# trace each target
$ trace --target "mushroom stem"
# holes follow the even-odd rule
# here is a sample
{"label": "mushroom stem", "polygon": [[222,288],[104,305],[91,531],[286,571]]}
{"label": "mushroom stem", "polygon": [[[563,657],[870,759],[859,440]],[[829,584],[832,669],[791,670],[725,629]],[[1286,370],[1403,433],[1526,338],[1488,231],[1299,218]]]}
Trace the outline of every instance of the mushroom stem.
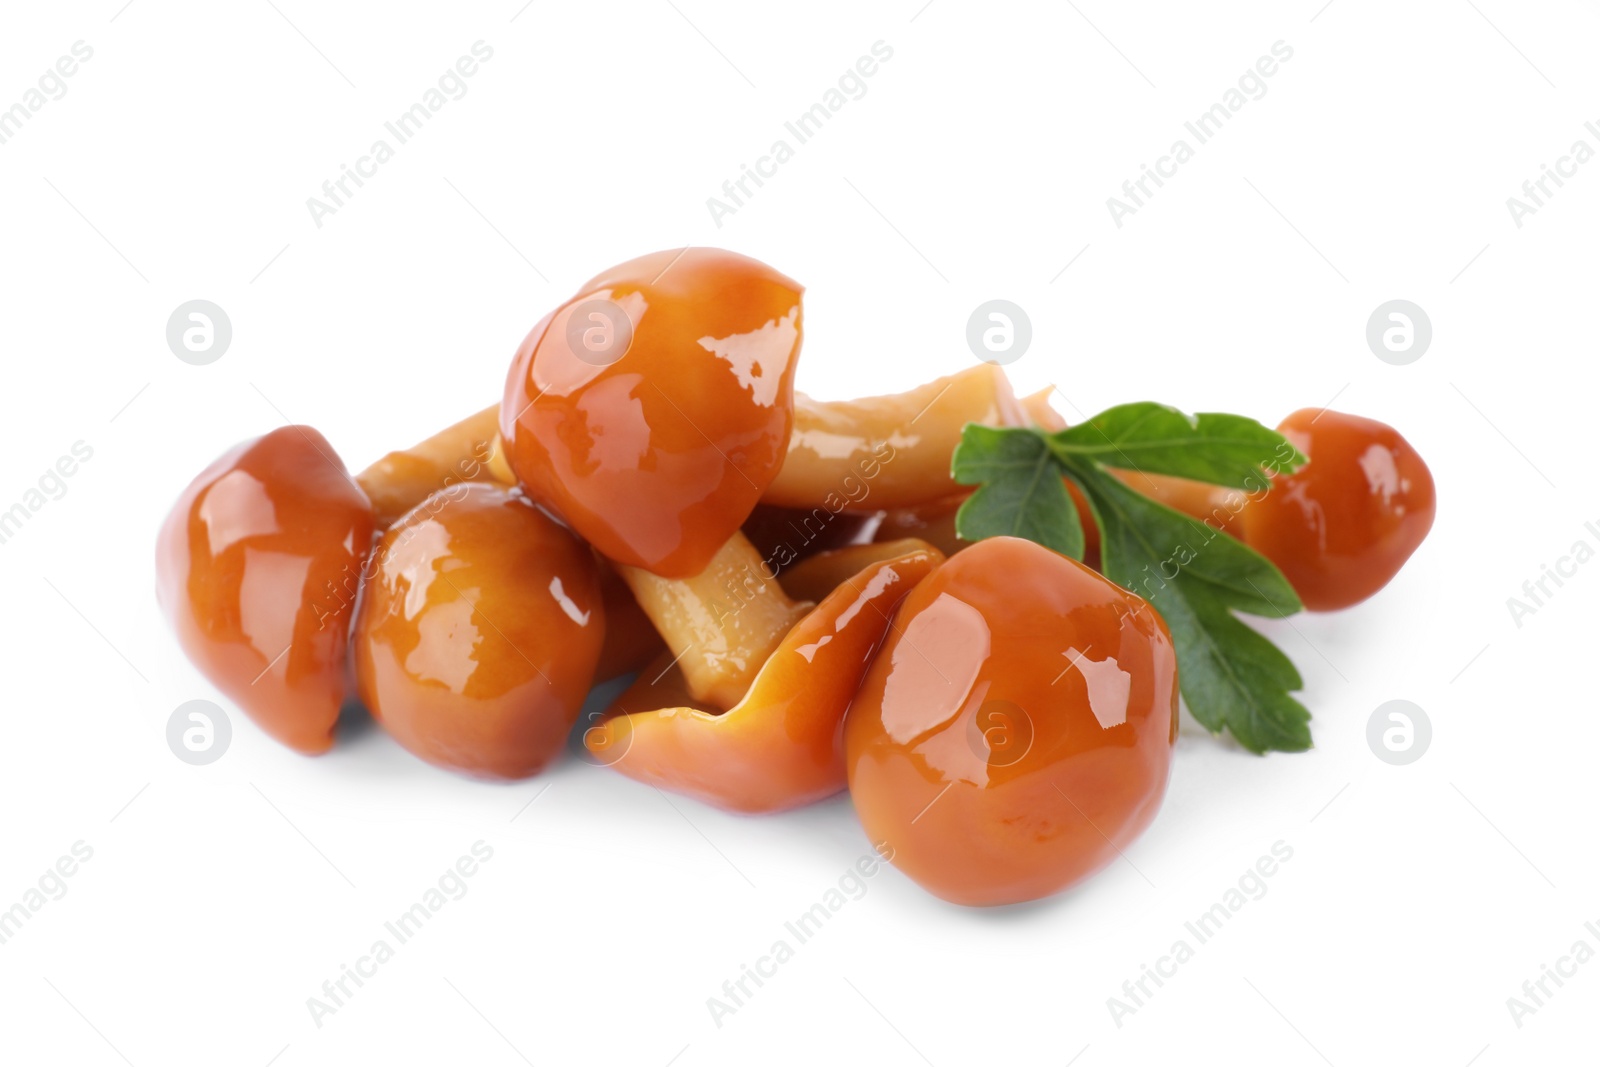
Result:
{"label": "mushroom stem", "polygon": [[742,700],[754,677],[795,622],[814,605],[794,602],[776,581],[769,567],[748,539],[737,531],[716,553],[707,567],[698,575],[681,579],[663,578],[641,568],[618,565],[617,570],[659,632],[683,674],[689,693],[696,701],[728,709]]}
{"label": "mushroom stem", "polygon": [[701,707],[685,693],[682,676],[663,654],[611,707],[603,724],[585,732],[585,745],[598,760],[637,780],[697,798],[727,810],[750,813],[783,811],[836,794],[846,787],[843,745],[845,716],[902,599],[943,560],[937,551],[925,546],[870,565],[845,579],[789,631],[758,673],[745,696],[730,710]]}
{"label": "mushroom stem", "polygon": [[1242,540],[1242,520],[1238,517],[1249,499],[1243,491],[1183,478],[1128,470],[1113,470],[1114,474],[1126,484],[1142,494],[1186,515],[1207,523]]}
{"label": "mushroom stem", "polygon": [[950,459],[967,422],[999,426],[1024,426],[1028,419],[1003,372],[996,365],[982,364],[957,374],[935,380],[900,394],[841,401],[821,401],[795,394],[794,424],[783,466],[762,497],[762,503],[793,507],[827,506],[835,510],[874,511],[917,505],[962,491],[950,476]]}
{"label": "mushroom stem", "polygon": [[387,527],[433,493],[463,482],[494,482],[510,486],[516,482],[505,460],[498,429],[499,407],[498,403],[452,425],[408,449],[388,453],[361,472],[355,479],[372,502],[380,529]]}
{"label": "mushroom stem", "polygon": [[1067,428],[1068,423],[1050,403],[1050,395],[1056,388],[1052,386],[1020,398],[1019,402],[1028,421],[1039,429],[1052,433]]}

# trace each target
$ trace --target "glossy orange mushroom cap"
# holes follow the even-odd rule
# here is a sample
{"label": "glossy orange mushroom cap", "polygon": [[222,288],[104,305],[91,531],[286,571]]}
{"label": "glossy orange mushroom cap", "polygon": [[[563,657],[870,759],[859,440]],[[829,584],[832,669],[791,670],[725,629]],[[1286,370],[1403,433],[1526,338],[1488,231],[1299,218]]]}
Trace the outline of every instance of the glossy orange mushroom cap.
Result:
{"label": "glossy orange mushroom cap", "polygon": [[430,496],[386,532],[376,548],[353,637],[352,652],[360,696],[376,720],[409,751],[436,765],[477,777],[512,780],[535,774],[558,755],[593,679],[606,624],[599,578],[590,550],[513,489],[470,482]]}
{"label": "glossy orange mushroom cap", "polygon": [[1270,492],[1248,504],[1241,513],[1245,541],[1280,567],[1310,611],[1330,611],[1357,605],[1386,586],[1426,538],[1434,522],[1437,506],[1435,482],[1424,459],[1396,429],[1378,421],[1328,410],[1303,409],[1287,417],[1278,428],[1310,461],[1292,475],[1275,478]]}
{"label": "glossy orange mushroom cap", "polygon": [[375,521],[370,503],[323,435],[308,427],[288,426],[237,446],[205,469],[180,496],[160,531],[157,548],[157,596],[186,653],[199,670],[275,739],[303,753],[316,754],[330,749],[346,687],[347,640],[363,564],[372,544]]}
{"label": "glossy orange mushroom cap", "polygon": [[510,465],[528,491],[610,559],[669,578],[696,575],[748,517],[785,458],[793,417],[793,373],[802,338],[801,286],[756,260],[716,249],[691,248],[647,255],[605,271],[533,329],[517,353],[508,376],[500,423]]}
{"label": "glossy orange mushroom cap", "polygon": [[1165,791],[1177,728],[1178,696],[1176,655],[1166,624],[1144,601],[1082,565],[1030,541],[998,536],[975,543],[927,577],[907,596],[848,713],[845,739],[850,791],[868,837],[892,847],[894,864],[937,897],[967,905],[1000,905],[1036,899],[1061,890],[1111,862],[1152,821]]}

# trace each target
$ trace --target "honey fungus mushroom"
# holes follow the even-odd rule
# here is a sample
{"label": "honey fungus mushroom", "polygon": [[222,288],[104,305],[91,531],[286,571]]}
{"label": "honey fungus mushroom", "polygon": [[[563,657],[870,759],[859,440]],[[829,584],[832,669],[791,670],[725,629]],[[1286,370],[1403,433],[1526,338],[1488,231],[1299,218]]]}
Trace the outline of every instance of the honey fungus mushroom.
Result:
{"label": "honey fungus mushroom", "polygon": [[589,549],[514,489],[470,483],[451,496],[435,493],[385,532],[375,550],[353,637],[353,654],[360,697],[376,719],[409,751],[436,765],[478,777],[515,780],[538,772],[560,751],[594,677],[606,626],[599,575]]}
{"label": "honey fungus mushroom", "polygon": [[316,755],[330,749],[346,687],[347,638],[363,563],[371,546],[375,523],[371,505],[325,438],[309,426],[287,426],[234,447],[204,470],[180,496],[162,526],[157,543],[157,597],[185,652],[197,668],[271,736],[299,752]]}
{"label": "honey fungus mushroom", "polygon": [[759,261],[717,249],[689,248],[640,257],[600,274],[534,328],[513,359],[499,416],[509,465],[527,492],[611,560],[683,669],[686,684],[695,697],[728,708],[742,697],[756,671],[808,605],[793,604],[772,577],[773,570],[739,530],[785,459],[793,417],[793,375],[802,337],[801,287]]}
{"label": "honey fungus mushroom", "polygon": [[845,747],[850,793],[869,840],[890,842],[894,864],[931,893],[969,907],[1038,900],[1074,884],[1115,859],[1155,818],[1168,780],[1177,732],[1179,700],[1176,654],[1166,623],[1141,599],[1077,562],[1030,541],[1001,536],[981,540],[924,578],[899,605],[893,628],[868,670],[846,718]]}
{"label": "honey fungus mushroom", "polygon": [[950,459],[967,422],[998,426],[1024,426],[1028,418],[1000,367],[982,363],[952,376],[938,378],[900,394],[823,402],[800,394],[795,397],[794,428],[782,468],[761,497],[764,504],[810,510],[842,499],[841,509],[878,511],[930,503],[964,491],[951,477]]}
{"label": "honey fungus mushroom", "polygon": [[793,419],[793,374],[802,339],[801,287],[771,268],[747,257],[716,249],[690,248],[643,256],[603,272],[533,329],[516,354],[508,378],[499,419],[511,468],[525,488],[612,561],[671,579],[698,574],[746,519],[784,461]]}
{"label": "honey fungus mushroom", "polygon": [[[605,723],[585,732],[585,743],[594,758],[637,780],[679,792],[724,809],[746,813],[777,812],[823,799],[846,788],[844,720],[859,686],[901,600],[943,561],[943,555],[927,544],[906,542],[891,557],[871,560],[838,584],[787,634],[762,666],[745,696],[727,712],[697,702],[686,692],[680,670],[663,655],[614,704]],[[811,559],[810,581],[824,581],[838,569],[882,553],[883,545],[839,549],[842,559],[824,560],[827,552]]]}
{"label": "honey fungus mushroom", "polygon": [[[438,432],[409,448],[390,452],[364,469],[355,479],[373,503],[380,531],[388,528],[430,496],[438,503],[457,497],[468,484],[481,483],[513,488],[517,481],[505,459],[504,444],[499,432],[499,404],[492,405]],[[642,612],[625,582],[605,560],[597,555],[604,606],[604,638],[595,677],[596,684],[637,671],[654,659],[663,646],[649,618]]]}
{"label": "honey fungus mushroom", "polygon": [[464,419],[409,448],[388,453],[358,474],[355,479],[371,500],[379,527],[385,529],[432,494],[468,482],[488,482],[511,486],[516,480],[505,460],[502,442],[498,431],[499,405],[495,404]]}

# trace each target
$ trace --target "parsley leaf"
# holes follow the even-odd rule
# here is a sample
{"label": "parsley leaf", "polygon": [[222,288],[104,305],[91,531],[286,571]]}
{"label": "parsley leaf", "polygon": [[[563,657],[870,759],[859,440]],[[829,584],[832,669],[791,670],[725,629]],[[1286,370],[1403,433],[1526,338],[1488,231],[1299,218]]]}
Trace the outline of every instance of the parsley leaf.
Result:
{"label": "parsley leaf", "polygon": [[1289,694],[1304,685],[1293,663],[1266,638],[1240,621],[1234,611],[1279,618],[1302,610],[1299,598],[1278,569],[1254,550],[1217,529],[1140,494],[1111,472],[1113,467],[1189,478],[1244,489],[1266,469],[1291,471],[1306,461],[1282,436],[1252,420],[1233,415],[1187,415],[1159,404],[1130,404],[1111,409],[1081,425],[1049,435],[1035,429],[967,426],[951,463],[958,483],[981,486],[957,513],[957,534],[968,541],[1003,534],[1025,537],[1081,560],[1084,536],[1078,514],[1061,478],[1070,478],[1082,490],[1101,535],[1102,570],[1112,580],[1145,598],[1161,613],[1173,635],[1182,694],[1196,720],[1215,733],[1225,728],[1250,752],[1299,751],[1310,748],[1309,711]]}
{"label": "parsley leaf", "polygon": [[1102,566],[1107,577],[1147,599],[1167,621],[1177,653],[1181,691],[1195,719],[1215,734],[1225,727],[1250,751],[1301,751],[1310,747],[1309,712],[1288,694],[1304,685],[1293,663],[1267,639],[1235,618],[1231,610],[1279,618],[1301,610],[1298,597],[1277,568],[1249,547],[1218,530],[1148,498],[1091,464],[1075,459],[1066,472],[1084,490],[1102,533]]}
{"label": "parsley leaf", "polygon": [[1192,417],[1168,406],[1144,401],[1110,408],[1084,423],[1051,435],[1051,447],[1063,460],[1078,456],[1108,466],[1181,477],[1232,488],[1249,488],[1261,478],[1264,466],[1296,468],[1307,461],[1282,435],[1247,417],[1206,412]]}
{"label": "parsley leaf", "polygon": [[[1083,528],[1044,434],[1031,430],[1018,432],[972,424],[965,429],[962,443],[953,455],[954,478],[962,484],[981,484],[980,488],[964,502],[956,521],[964,539],[974,540],[1001,535],[1023,537],[1079,560],[1085,552]],[[969,437],[975,444],[967,447]]]}

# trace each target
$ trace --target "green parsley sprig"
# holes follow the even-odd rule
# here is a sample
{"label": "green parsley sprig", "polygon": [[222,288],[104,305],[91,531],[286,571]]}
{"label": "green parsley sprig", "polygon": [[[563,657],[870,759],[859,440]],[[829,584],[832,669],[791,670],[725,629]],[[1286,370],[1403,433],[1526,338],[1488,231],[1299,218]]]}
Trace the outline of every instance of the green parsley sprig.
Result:
{"label": "green parsley sprig", "polygon": [[1053,433],[1031,428],[998,428],[969,423],[951,461],[956,482],[979,487],[957,512],[957,534],[966,541],[1004,534],[1027,538],[1081,561],[1085,551],[1083,520],[1062,478],[1080,488],[1100,534],[1101,566],[1107,577],[1150,601],[1168,623],[1177,654],[1181,692],[1195,719],[1214,733],[1226,728],[1250,752],[1301,751],[1311,747],[1308,710],[1289,694],[1304,686],[1299,672],[1285,654],[1233,613],[1282,618],[1302,610],[1300,599],[1279,570],[1263,556],[1216,527],[1167,507],[1132,488],[1112,469],[1176,476],[1241,490],[1261,489],[1269,472],[1290,473],[1307,461],[1282,435],[1249,418],[1225,414],[1188,415],[1161,404],[1146,402],[1116,406],[1081,424]]}

